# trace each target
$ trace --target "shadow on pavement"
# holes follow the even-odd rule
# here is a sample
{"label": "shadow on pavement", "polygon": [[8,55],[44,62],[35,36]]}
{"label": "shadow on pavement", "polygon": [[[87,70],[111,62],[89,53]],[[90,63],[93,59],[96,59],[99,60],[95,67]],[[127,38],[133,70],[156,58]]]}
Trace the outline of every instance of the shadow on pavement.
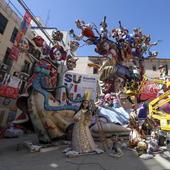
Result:
{"label": "shadow on pavement", "polygon": [[16,151],[16,147],[18,143],[21,143],[25,141],[32,140],[36,140],[35,135],[30,135],[25,137],[14,139],[4,139],[0,140],[0,170],[52,170],[56,169],[61,170],[113,170],[164,170],[155,160],[142,160],[138,157],[137,157],[133,151],[124,150],[124,155],[119,158],[115,158],[111,157],[106,153],[101,154],[97,155],[90,155],[82,156],[74,158],[66,158],[62,151],[68,146],[61,146],[56,150],[51,151],[42,153],[43,152],[39,152],[31,153],[23,147],[20,151]]}

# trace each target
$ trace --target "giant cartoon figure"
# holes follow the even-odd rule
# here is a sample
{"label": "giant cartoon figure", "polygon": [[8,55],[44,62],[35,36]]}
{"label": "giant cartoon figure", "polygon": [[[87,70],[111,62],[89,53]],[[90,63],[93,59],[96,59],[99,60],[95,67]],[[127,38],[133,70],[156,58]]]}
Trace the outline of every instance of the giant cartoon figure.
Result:
{"label": "giant cartoon figure", "polygon": [[[29,115],[35,131],[37,134],[40,142],[48,143],[52,141],[57,138],[60,138],[64,136],[67,129],[73,120],[73,116],[75,112],[78,108],[76,106],[66,105],[65,106],[61,105],[59,100],[56,100],[59,98],[56,93],[58,89],[63,88],[66,90],[67,97],[72,101],[69,95],[69,91],[66,86],[62,86],[59,82],[61,72],[60,65],[66,62],[64,72],[70,69],[72,70],[76,67],[76,63],[77,59],[70,55],[68,56],[66,52],[63,47],[57,44],[51,48],[49,56],[41,59],[37,61],[33,69],[33,73],[28,82],[27,88],[25,93],[18,98],[17,103],[18,108]],[[74,102],[81,102],[81,98],[80,100]]]}
{"label": "giant cartoon figure", "polygon": [[[58,89],[65,88],[69,100],[72,100],[69,94],[69,89],[61,84],[61,79],[67,70],[73,70],[76,66],[77,59],[74,52],[79,47],[79,43],[77,42],[82,40],[88,45],[96,45],[95,50],[100,56],[104,62],[99,68],[99,77],[100,81],[103,85],[102,93],[116,93],[118,90],[124,93],[129,90],[132,91],[137,91],[144,74],[143,59],[146,54],[150,52],[150,47],[153,45],[150,41],[150,37],[144,35],[140,29],[134,29],[131,35],[128,30],[122,27],[121,23],[119,21],[119,27],[112,30],[112,36],[110,39],[105,16],[105,19],[100,23],[101,28],[99,32],[96,26],[88,24],[80,20],[75,21],[77,28],[81,30],[80,35],[76,35],[73,29],[69,31],[74,40],[70,41],[70,51],[68,51],[64,48],[63,39],[63,34],[58,30],[52,34],[55,45],[50,50],[47,57],[40,60],[35,64],[32,76],[30,77],[26,93],[19,97],[17,101],[17,104],[20,109],[29,114],[33,124],[35,131],[38,135],[40,141],[45,142],[50,142],[57,138],[63,137],[72,124],[73,122],[73,117],[78,108],[75,106],[68,105],[62,106],[60,103],[60,94]],[[116,125],[107,121],[103,123],[103,129],[105,133],[111,135],[113,132],[128,131],[124,128]],[[100,133],[100,128],[96,123],[91,128],[98,137]],[[125,91],[124,87],[128,86],[128,90]],[[80,100],[72,102],[81,102],[81,98]],[[138,66],[135,69],[134,65]],[[96,31],[97,35],[93,32]]]}
{"label": "giant cartoon figure", "polygon": [[[88,45],[95,45],[95,52],[99,54],[103,64],[97,66],[99,71],[99,79],[102,95],[106,95],[108,93],[116,93],[120,90],[132,104],[136,103],[136,98],[135,96],[138,92],[144,76],[144,64],[143,66],[144,57],[154,56],[154,58],[157,54],[150,51],[150,48],[158,43],[151,43],[150,36],[144,35],[141,29],[138,28],[134,29],[132,33],[121,25],[121,21],[118,28],[113,28],[111,32],[111,36],[109,36],[109,32],[107,28],[106,18],[105,16],[100,25],[100,32],[95,25],[91,26],[90,24],[85,24],[85,22],[77,19],[76,24],[77,28],[81,29],[82,33],[78,36],[74,33],[73,28],[70,32],[73,38],[79,41],[83,40]],[[111,124],[108,125],[108,122],[103,125],[105,132],[113,132],[116,128]],[[98,129],[96,125],[96,132],[99,133]],[[82,39],[85,37],[89,39],[86,40]],[[94,34],[94,30],[95,30],[97,34]],[[92,65],[90,65],[96,67],[96,64]]]}

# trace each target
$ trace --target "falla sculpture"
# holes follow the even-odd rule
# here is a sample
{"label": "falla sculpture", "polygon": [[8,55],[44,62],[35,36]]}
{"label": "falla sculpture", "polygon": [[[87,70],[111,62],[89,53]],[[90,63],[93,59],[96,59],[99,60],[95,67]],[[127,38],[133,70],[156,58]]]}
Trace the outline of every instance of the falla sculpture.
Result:
{"label": "falla sculpture", "polygon": [[[100,150],[97,150],[94,144],[93,138],[99,138],[101,130],[98,125],[97,120],[96,113],[100,115],[99,118],[102,122],[102,130],[107,137],[111,137],[113,133],[121,133],[123,132],[129,134],[129,130],[128,129],[110,122],[106,117],[99,113],[100,111],[99,107],[104,107],[108,110],[104,96],[108,94],[119,94],[119,92],[124,95],[134,96],[136,94],[129,93],[129,91],[138,91],[138,86],[142,81],[144,74],[144,70],[143,63],[144,57],[149,57],[152,53],[156,58],[157,53],[150,50],[152,46],[157,45],[157,43],[152,43],[151,40],[150,35],[144,35],[140,28],[135,28],[131,34],[129,30],[122,26],[121,22],[119,20],[119,26],[108,31],[108,25],[106,21],[106,17],[104,17],[99,26],[99,28],[93,24],[86,24],[85,21],[79,19],[75,21],[76,27],[81,31],[79,35],[76,34],[74,29],[69,30],[69,34],[72,39],[69,43],[69,49],[64,49],[62,32],[58,30],[52,34],[55,45],[46,52],[46,57],[38,59],[34,66],[32,75],[30,76],[25,93],[20,96],[17,101],[17,105],[19,109],[28,114],[33,125],[35,131],[38,136],[40,142],[49,143],[67,136],[67,133],[72,133],[72,150],[74,150],[78,153],[85,153],[93,151],[100,152]],[[102,65],[97,65],[99,72],[99,85],[101,90],[99,93],[95,108],[86,113],[82,113],[81,103],[84,103],[85,99],[73,100],[69,95],[69,89],[65,86],[61,84],[61,79],[65,72],[69,70],[74,70],[78,59],[75,54],[76,50],[82,46],[79,44],[83,42],[86,45],[93,45],[95,46],[94,50],[103,61]],[[73,102],[79,103],[80,107],[69,105],[61,105],[58,99],[59,97],[57,91],[62,88],[65,88],[68,99]],[[88,136],[76,136],[77,132],[84,121],[87,123],[83,128],[83,130],[87,130],[89,134]],[[90,140],[91,142],[87,144],[91,149],[84,149],[83,143],[79,148],[75,141],[79,141],[81,139]],[[116,95],[116,98],[120,99],[119,106],[123,107],[120,95]],[[38,43],[42,48],[44,47],[44,43]],[[79,117],[83,121],[79,123]],[[92,64],[92,68],[97,66]],[[95,120],[92,124],[93,117]],[[135,65],[137,67],[131,67]]]}

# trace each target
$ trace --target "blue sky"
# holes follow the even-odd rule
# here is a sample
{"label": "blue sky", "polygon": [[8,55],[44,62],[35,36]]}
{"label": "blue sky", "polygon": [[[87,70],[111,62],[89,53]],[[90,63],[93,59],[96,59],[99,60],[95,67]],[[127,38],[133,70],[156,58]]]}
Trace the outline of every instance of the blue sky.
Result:
{"label": "blue sky", "polygon": [[[105,15],[107,17],[107,21],[109,28],[113,28],[118,26],[118,21],[121,20],[123,26],[129,29],[131,33],[133,28],[140,27],[143,31],[144,34],[150,34],[153,41],[162,40],[157,47],[153,48],[153,50],[158,50],[160,58],[169,58],[170,56],[170,9],[170,0],[24,0],[27,5],[31,9],[35,16],[40,16],[47,25],[48,26],[56,27],[60,30],[68,30],[72,28],[75,29],[76,33],[80,33],[79,30],[76,30],[75,22],[76,19],[81,19],[88,23],[94,23],[98,26]],[[82,56],[91,55],[97,55],[94,51],[94,47],[84,46],[79,49],[77,54]],[[23,10],[16,0],[11,0],[19,9],[22,14]]]}

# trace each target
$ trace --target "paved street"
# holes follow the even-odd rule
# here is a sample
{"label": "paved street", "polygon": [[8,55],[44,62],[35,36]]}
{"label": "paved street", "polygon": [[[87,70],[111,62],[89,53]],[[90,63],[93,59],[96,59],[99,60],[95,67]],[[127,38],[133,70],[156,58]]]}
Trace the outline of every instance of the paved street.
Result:
{"label": "paved street", "polygon": [[66,146],[60,146],[57,150],[43,152],[31,153],[25,148],[21,147],[19,151],[16,151],[17,145],[23,141],[27,141],[33,138],[35,141],[35,136],[28,136],[20,139],[4,139],[0,140],[0,170],[55,170],[53,169],[63,170],[114,170],[112,169],[119,170],[165,170],[170,169],[170,164],[168,158],[163,158],[163,156],[157,155],[154,159],[148,160],[142,160],[136,156],[133,152],[128,150],[124,151],[124,156],[120,158],[114,158],[105,153],[100,155],[93,155],[83,156],[75,158],[66,158],[62,151]]}

